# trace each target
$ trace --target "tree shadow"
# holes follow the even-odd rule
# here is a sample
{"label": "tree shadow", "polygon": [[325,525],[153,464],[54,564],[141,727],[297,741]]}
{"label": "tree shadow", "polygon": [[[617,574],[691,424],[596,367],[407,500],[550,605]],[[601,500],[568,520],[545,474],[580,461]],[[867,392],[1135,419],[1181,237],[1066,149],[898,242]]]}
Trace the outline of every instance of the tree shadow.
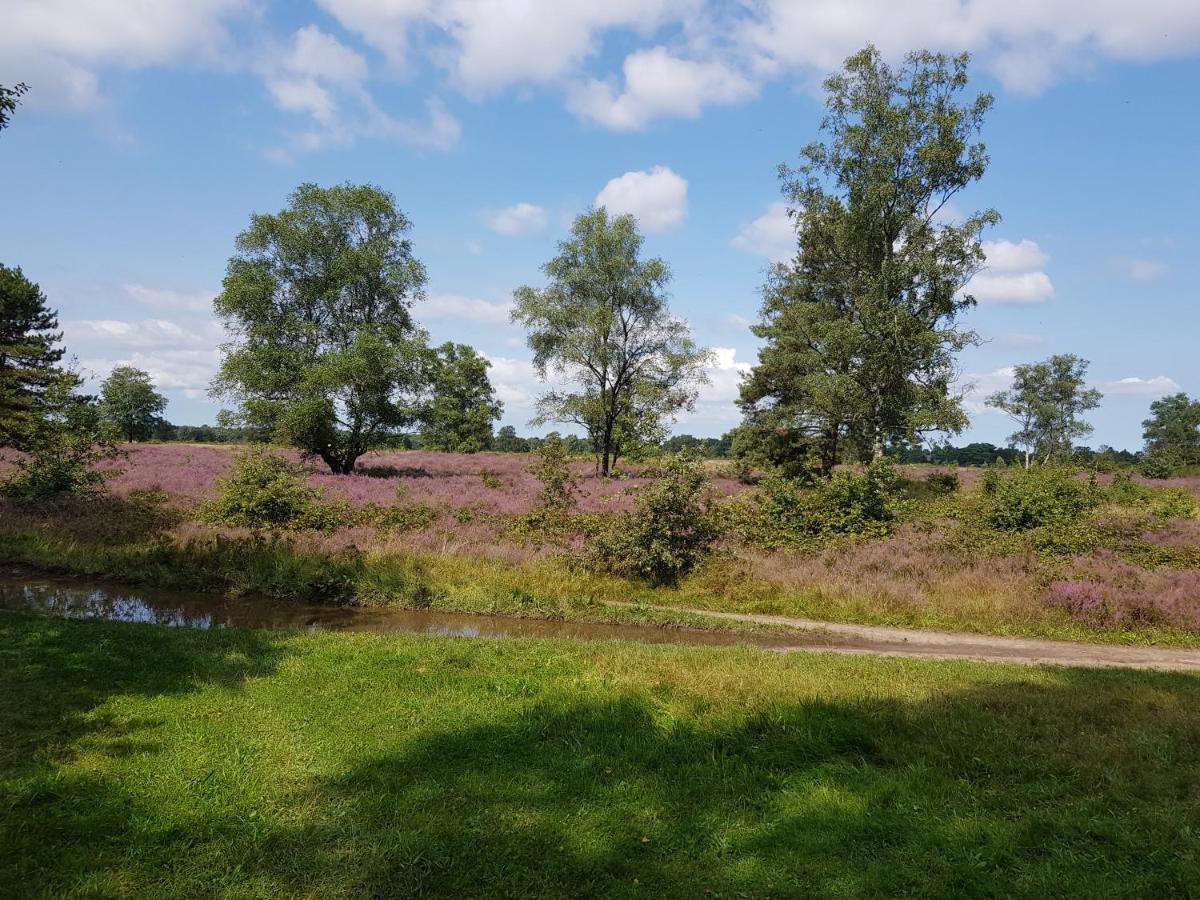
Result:
{"label": "tree shadow", "polygon": [[151,492],[140,492],[131,498],[105,494],[93,497],[65,497],[42,501],[0,500],[0,512],[9,528],[16,532],[41,529],[57,537],[81,541],[120,544],[149,539],[168,531],[183,521],[184,513],[168,504],[164,497]]}
{"label": "tree shadow", "polygon": [[[1150,896],[1187,895],[1200,877],[1200,679],[1164,674],[1056,670],[1050,675],[961,678],[949,664],[926,679],[927,690],[884,692],[888,697],[814,691],[809,700],[784,702],[748,694],[744,703],[709,701],[701,690],[683,702],[679,680],[642,678],[606,685],[529,675],[515,696],[498,655],[483,662],[446,644],[420,649],[420,664],[446,668],[451,689],[430,697],[411,691],[393,708],[407,717],[356,731],[346,767],[286,786],[261,817],[238,813],[232,794],[193,816],[161,813],[156,798],[95,774],[23,780],[20,771],[69,743],[104,756],[154,752],[153,720],[123,721],[94,714],[105,699],[120,694],[156,696],[216,683],[230,688],[275,670],[285,649],[258,633],[234,631],[212,635],[102,626],[84,642],[71,622],[37,635],[6,634],[0,617],[5,680],[15,671],[16,701],[0,704],[0,738],[41,735],[4,749],[0,762],[19,771],[1,781],[0,823],[8,822],[9,867],[40,895],[77,889],[61,871],[86,871],[133,892],[376,897],[441,896]],[[244,728],[229,737],[232,761],[256,733]],[[905,672],[903,664],[881,663],[875,678]],[[305,714],[340,721],[337,711],[304,707]],[[845,663],[848,678],[868,677]]]}
{"label": "tree shadow", "polygon": [[402,467],[386,464],[362,465],[355,468],[352,474],[358,476],[387,479],[398,478],[433,478],[432,474],[425,467]]}

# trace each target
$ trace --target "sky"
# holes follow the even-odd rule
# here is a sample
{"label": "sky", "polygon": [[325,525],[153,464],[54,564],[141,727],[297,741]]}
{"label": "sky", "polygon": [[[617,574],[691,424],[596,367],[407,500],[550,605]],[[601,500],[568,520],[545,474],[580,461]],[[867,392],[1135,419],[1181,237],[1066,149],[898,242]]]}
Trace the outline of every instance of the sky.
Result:
{"label": "sky", "polygon": [[254,212],[278,212],[299,183],[369,182],[390,191],[413,222],[412,243],[429,274],[428,295],[414,313],[435,341],[469,342],[487,356],[507,424],[526,434],[539,390],[522,332],[507,321],[514,288],[545,283],[541,270],[576,215],[594,205],[637,215],[650,253],[671,266],[670,303],[713,354],[709,383],[675,432],[717,436],[737,424],[737,380],[756,359],[755,322],[766,268],[795,247],[776,173],[820,134],[822,79],[869,41],[895,62],[912,49],[971,52],[972,92],[991,91],[996,101],[982,132],[992,161],[982,181],[954,200],[959,213],[995,206],[1004,220],[987,234],[988,267],[969,285],[980,304],[964,320],[986,340],[959,358],[971,427],[955,441],[1004,441],[1014,426],[981,399],[1009,382],[1013,365],[1071,351],[1091,360],[1090,379],[1105,395],[1090,443],[1137,449],[1150,402],[1169,392],[1200,394],[1200,317],[1197,206],[1200,200],[1200,4],[1192,0],[916,0],[902,4],[887,0],[315,0],[0,0],[0,85],[24,81],[31,89],[0,141],[0,263],[20,266],[58,308],[68,350],[95,380],[122,363],[146,369],[169,399],[168,419],[185,424],[212,422],[221,404],[207,396],[224,335],[210,309],[237,236]]}

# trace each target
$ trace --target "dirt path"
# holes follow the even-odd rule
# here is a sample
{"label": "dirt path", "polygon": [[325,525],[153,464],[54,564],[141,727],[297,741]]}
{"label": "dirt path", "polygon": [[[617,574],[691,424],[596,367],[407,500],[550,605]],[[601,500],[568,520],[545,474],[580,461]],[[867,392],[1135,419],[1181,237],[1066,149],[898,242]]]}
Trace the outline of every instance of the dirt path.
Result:
{"label": "dirt path", "polygon": [[716,611],[655,605],[648,608],[728,620],[786,626],[804,634],[804,645],[780,647],[779,652],[825,651],[847,654],[863,654],[991,661],[1027,664],[1051,664],[1086,667],[1119,667],[1179,671],[1200,671],[1200,650],[1070,642],[1065,641],[932,631],[879,626],[832,623],[809,619],[772,615]]}

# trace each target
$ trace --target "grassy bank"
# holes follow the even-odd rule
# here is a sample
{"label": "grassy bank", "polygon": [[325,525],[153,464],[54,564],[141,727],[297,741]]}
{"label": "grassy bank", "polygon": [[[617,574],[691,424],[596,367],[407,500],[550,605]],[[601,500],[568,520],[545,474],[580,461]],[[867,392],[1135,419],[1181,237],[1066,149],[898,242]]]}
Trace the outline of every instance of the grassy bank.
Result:
{"label": "grassy bank", "polygon": [[[364,541],[364,549],[344,537],[336,542],[300,534],[276,539],[246,532],[232,533],[180,521],[155,507],[113,497],[82,504],[72,501],[56,508],[15,510],[0,527],[0,563],[159,587],[326,602],[352,602],[515,616],[602,622],[634,622],[740,631],[745,625],[687,614],[611,606],[610,602],[789,615],[825,620],[1114,643],[1142,643],[1200,647],[1200,633],[1162,627],[1104,628],[1082,625],[1063,612],[1040,605],[1031,591],[1022,604],[1012,602],[1013,584],[1005,579],[1016,564],[1008,560],[988,561],[974,567],[948,556],[944,559],[923,554],[907,561],[900,542],[807,558],[764,558],[759,565],[775,567],[774,577],[763,577],[744,559],[720,555],[676,587],[665,587],[579,570],[547,555],[512,561],[455,552],[431,552]],[[920,577],[930,596],[908,600],[869,587],[870,575],[876,565],[900,566]],[[838,584],[848,571],[859,582]]]}
{"label": "grassy bank", "polygon": [[1200,681],[1189,676],[1045,669],[803,655],[784,659],[754,651],[392,636],[207,632],[0,614],[0,882],[19,895],[320,896],[502,895],[729,896],[1139,896],[1185,894],[1200,881]]}

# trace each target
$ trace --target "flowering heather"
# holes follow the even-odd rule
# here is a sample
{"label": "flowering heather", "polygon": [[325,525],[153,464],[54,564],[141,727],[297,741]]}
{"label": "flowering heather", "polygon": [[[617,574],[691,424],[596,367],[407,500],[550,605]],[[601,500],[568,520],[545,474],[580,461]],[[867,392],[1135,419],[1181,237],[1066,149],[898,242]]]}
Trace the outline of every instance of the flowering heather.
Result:
{"label": "flowering heather", "polygon": [[1052,582],[1046,590],[1044,600],[1048,606],[1065,610],[1078,621],[1094,627],[1113,627],[1164,626],[1200,631],[1200,570],[1165,570],[1149,572],[1126,563],[1111,553],[1101,552],[1090,558],[1076,561],[1069,578]]}

